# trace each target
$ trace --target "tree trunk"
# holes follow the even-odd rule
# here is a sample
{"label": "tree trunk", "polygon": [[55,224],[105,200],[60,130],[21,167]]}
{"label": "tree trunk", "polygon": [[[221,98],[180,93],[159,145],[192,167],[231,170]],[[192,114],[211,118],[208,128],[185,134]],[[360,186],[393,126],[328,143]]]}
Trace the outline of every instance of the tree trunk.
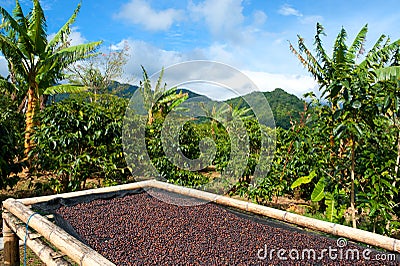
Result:
{"label": "tree trunk", "polygon": [[148,125],[152,125],[153,121],[153,117],[152,108],[151,106],[148,111]]}
{"label": "tree trunk", "polygon": [[355,204],[355,189],[354,185],[355,177],[355,144],[354,137],[351,137],[351,142],[352,140],[351,147],[351,204],[351,214],[352,224],[353,228],[356,228],[356,222],[355,211],[356,213]]}
{"label": "tree trunk", "polygon": [[35,94],[35,89],[31,86],[28,90],[28,98],[26,115],[25,120],[26,124],[25,133],[24,153],[27,158],[30,151],[31,151],[34,145],[32,138],[34,123],[34,117],[36,109],[37,103],[37,98]]}

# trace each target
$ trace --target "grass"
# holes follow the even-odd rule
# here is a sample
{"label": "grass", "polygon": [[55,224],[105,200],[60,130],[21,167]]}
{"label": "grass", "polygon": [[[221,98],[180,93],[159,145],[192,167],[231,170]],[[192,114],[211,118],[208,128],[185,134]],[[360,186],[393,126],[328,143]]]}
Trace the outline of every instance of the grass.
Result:
{"label": "grass", "polygon": [[[33,266],[46,266],[46,264],[40,260],[40,259],[31,249],[27,247],[26,250],[26,265]],[[20,265],[24,265],[24,246],[20,246],[19,250],[20,254]],[[4,251],[1,251],[0,254],[0,265],[4,265]],[[64,257],[65,261],[66,260],[74,266],[76,266],[79,264],[74,263],[71,259],[65,256]]]}
{"label": "grass", "polygon": [[[46,266],[46,264],[41,261],[28,247],[26,250],[27,251],[26,258],[26,265],[33,266]],[[20,265],[24,265],[24,248],[22,245],[19,250],[20,250]],[[3,250],[0,255],[0,260],[3,265],[4,261]]]}

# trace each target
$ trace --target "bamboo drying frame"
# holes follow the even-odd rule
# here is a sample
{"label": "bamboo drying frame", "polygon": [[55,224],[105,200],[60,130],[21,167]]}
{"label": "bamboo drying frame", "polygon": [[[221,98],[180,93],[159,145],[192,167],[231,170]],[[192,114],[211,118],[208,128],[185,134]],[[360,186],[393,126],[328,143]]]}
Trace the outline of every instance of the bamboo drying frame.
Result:
{"label": "bamboo drying frame", "polygon": [[129,184],[55,195],[21,199],[16,200],[12,198],[8,199],[3,202],[3,219],[4,251],[5,265],[19,265],[18,240],[25,238],[25,225],[30,217],[29,227],[36,231],[59,250],[62,254],[54,256],[54,251],[41,240],[27,238],[26,245],[48,265],[70,265],[67,261],[62,258],[63,254],[72,260],[80,265],[105,265],[115,265],[97,252],[76,239],[54,224],[44,217],[39,214],[35,214],[29,207],[33,204],[45,202],[55,198],[69,198],[88,195],[126,190],[131,190],[141,188],[156,188],[235,208],[252,213],[268,217],[303,227],[360,242],[392,251],[400,253],[400,240],[395,239],[359,229],[319,220],[264,206],[232,198],[198,190],[179,186],[154,180],[148,180]]}

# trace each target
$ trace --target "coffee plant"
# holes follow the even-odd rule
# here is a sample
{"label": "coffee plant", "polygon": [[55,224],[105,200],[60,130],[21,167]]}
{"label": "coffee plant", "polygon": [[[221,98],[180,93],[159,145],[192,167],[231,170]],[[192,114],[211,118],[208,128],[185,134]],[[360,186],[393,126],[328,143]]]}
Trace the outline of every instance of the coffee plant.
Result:
{"label": "coffee plant", "polygon": [[1,95],[0,98],[0,189],[14,186],[17,182],[19,178],[14,175],[13,177],[9,176],[13,173],[19,173],[22,169],[23,164],[21,161],[23,158],[23,131],[22,129],[24,124],[23,115],[17,112],[17,106],[7,95]]}
{"label": "coffee plant", "polygon": [[55,174],[50,183],[55,192],[66,191],[72,191],[84,188],[88,178],[103,178],[107,180],[125,181],[130,174],[127,168],[123,154],[121,140],[122,119],[126,108],[126,100],[110,95],[100,95],[97,102],[90,102],[87,97],[79,96],[72,97],[47,107],[39,116],[40,124],[36,130],[35,139],[34,160],[35,166],[32,172],[39,174],[45,171],[50,171]]}

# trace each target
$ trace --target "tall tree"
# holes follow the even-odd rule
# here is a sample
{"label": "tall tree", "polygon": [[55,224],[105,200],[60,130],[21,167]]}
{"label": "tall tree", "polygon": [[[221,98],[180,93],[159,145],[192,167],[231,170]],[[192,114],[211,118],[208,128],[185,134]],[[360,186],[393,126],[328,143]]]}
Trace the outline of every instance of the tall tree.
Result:
{"label": "tall tree", "polygon": [[127,87],[121,84],[115,87],[115,81],[124,78],[124,67],[128,61],[129,57],[129,45],[125,42],[122,49],[109,49],[109,52],[105,53],[100,53],[77,64],[71,65],[66,72],[66,76],[71,84],[83,85],[87,87],[89,92],[93,93],[95,97],[89,99],[96,101],[97,94],[108,93],[110,88],[113,87],[113,92],[117,92]]}
{"label": "tall tree", "polygon": [[148,113],[148,125],[151,125],[156,117],[165,117],[171,110],[179,105],[183,102],[188,98],[188,93],[177,92],[177,88],[176,87],[166,90],[167,83],[162,86],[162,79],[164,72],[164,68],[161,72],[159,77],[157,81],[156,87],[152,91],[151,85],[151,81],[146,71],[142,65],[143,75],[143,81],[140,82],[140,91],[142,95],[144,102],[145,107]]}
{"label": "tall tree", "polygon": [[371,96],[374,92],[374,70],[381,68],[390,63],[400,46],[400,39],[392,43],[384,34],[378,40],[371,50],[366,54],[363,60],[359,60],[365,53],[364,44],[368,29],[367,24],[362,28],[350,46],[346,45],[347,33],[343,27],[335,39],[332,56],[329,56],[323,46],[321,37],[325,35],[323,26],[318,23],[314,43],[316,56],[306,47],[304,39],[298,35],[298,51],[290,43],[290,49],[299,59],[303,65],[314,77],[320,85],[320,89],[331,107],[330,119],[332,134],[331,142],[333,148],[333,136],[340,141],[338,156],[345,150],[349,152],[350,168],[348,176],[350,180],[350,204],[352,224],[356,228],[355,187],[356,150],[362,139],[363,131],[369,127],[373,127],[373,118],[380,113]]}
{"label": "tall tree", "polygon": [[91,55],[94,50],[99,46],[101,42],[94,42],[72,46],[69,45],[69,36],[71,32],[71,26],[74,22],[80,9],[80,3],[70,18],[51,40],[48,40],[48,36],[45,16],[39,0],[33,0],[33,6],[31,12],[27,15],[25,15],[18,0],[16,0],[16,4],[12,14],[8,13],[3,7],[0,7],[0,13],[2,17],[2,22],[0,25],[0,50],[9,64],[10,79],[0,78],[0,86],[22,91],[25,96],[24,100],[26,105],[25,118],[26,125],[25,132],[25,154],[28,155],[34,144],[32,140],[32,135],[34,132],[34,118],[39,106],[44,109],[46,99],[46,95],[63,92],[72,92],[81,91],[84,87],[67,84],[55,85],[63,78],[62,71],[68,66]]}

